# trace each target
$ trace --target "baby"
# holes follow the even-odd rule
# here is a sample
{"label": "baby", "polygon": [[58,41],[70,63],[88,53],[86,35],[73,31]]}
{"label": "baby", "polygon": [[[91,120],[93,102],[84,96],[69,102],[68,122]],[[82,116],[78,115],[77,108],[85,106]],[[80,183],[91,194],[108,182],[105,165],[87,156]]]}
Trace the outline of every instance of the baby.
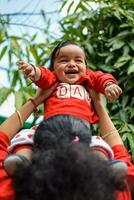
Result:
{"label": "baby", "polygon": [[84,120],[90,124],[96,123],[98,121],[98,117],[95,112],[92,104],[89,92],[88,93],[89,88],[93,88],[96,91],[101,93],[105,95],[109,102],[111,102],[118,98],[122,92],[121,88],[119,87],[115,78],[110,74],[104,73],[100,71],[93,71],[87,68],[86,63],[86,56],[84,50],[77,44],[71,41],[66,41],[59,43],[53,51],[51,55],[50,66],[50,70],[42,66],[36,67],[21,60],[18,64],[21,71],[22,71],[26,78],[30,78],[37,86],[44,89],[48,88],[57,81],[59,83],[57,87],[53,93],[44,103],[45,109],[44,113],[45,119],[57,115],[69,115],[80,118]]}

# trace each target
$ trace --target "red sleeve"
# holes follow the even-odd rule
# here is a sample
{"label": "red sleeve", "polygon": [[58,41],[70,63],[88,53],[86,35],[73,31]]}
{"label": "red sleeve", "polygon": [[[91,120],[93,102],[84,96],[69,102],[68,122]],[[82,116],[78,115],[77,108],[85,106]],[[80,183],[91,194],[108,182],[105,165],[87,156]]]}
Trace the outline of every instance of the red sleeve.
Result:
{"label": "red sleeve", "polygon": [[8,153],[7,148],[9,144],[9,140],[6,134],[5,133],[0,131],[0,163],[2,161],[5,156],[7,156]]}
{"label": "red sleeve", "polygon": [[112,82],[116,84],[117,84],[117,80],[110,74],[101,72],[102,71],[93,71],[88,69],[87,72],[87,73],[89,77],[89,87],[93,88],[95,91],[99,92],[104,94],[104,87],[108,82]]}
{"label": "red sleeve", "polygon": [[13,183],[11,178],[9,178],[3,167],[3,161],[8,154],[7,147],[9,144],[9,140],[7,136],[7,135],[2,132],[0,132],[0,199],[3,200],[15,200],[13,187]]}
{"label": "red sleeve", "polygon": [[127,165],[128,167],[128,172],[127,174],[129,179],[131,179],[128,181],[132,181],[134,184],[134,165],[131,160],[131,157],[128,153],[125,147],[123,146],[125,145],[116,145],[112,147],[112,149],[114,153],[114,157],[115,159],[124,161]]}
{"label": "red sleeve", "polygon": [[39,80],[34,82],[36,83],[35,84],[39,87],[44,89],[48,88],[56,82],[56,75],[52,72],[46,68],[42,66],[39,66],[39,68],[41,71],[41,76]]}

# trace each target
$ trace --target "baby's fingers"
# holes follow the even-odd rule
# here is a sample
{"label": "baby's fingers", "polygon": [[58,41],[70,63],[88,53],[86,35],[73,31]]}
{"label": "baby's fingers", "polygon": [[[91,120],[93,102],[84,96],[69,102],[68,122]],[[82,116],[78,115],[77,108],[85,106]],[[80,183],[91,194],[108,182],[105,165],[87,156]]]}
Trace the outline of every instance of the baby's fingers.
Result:
{"label": "baby's fingers", "polygon": [[20,65],[25,63],[25,61],[19,61],[15,63],[18,65]]}
{"label": "baby's fingers", "polygon": [[109,92],[114,99],[116,99],[121,95],[122,91],[120,87],[115,85],[114,88],[113,86]]}
{"label": "baby's fingers", "polygon": [[18,65],[20,70],[22,70],[28,67],[28,63],[27,63],[23,61],[19,61],[18,63],[17,61],[17,65]]}
{"label": "baby's fingers", "polygon": [[21,66],[24,66],[22,65],[26,63],[23,61],[19,61],[15,63],[20,67]]}
{"label": "baby's fingers", "polygon": [[110,92],[112,91],[108,91],[105,95],[106,95],[106,97],[110,103],[111,102],[113,101],[115,97],[114,97],[113,93]]}

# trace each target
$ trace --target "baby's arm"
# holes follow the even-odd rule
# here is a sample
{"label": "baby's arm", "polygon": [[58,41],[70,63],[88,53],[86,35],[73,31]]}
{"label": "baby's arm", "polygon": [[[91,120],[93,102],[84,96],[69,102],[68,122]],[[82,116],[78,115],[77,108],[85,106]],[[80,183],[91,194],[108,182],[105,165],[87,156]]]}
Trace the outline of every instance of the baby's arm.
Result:
{"label": "baby's arm", "polygon": [[40,78],[41,74],[41,70],[37,67],[36,67],[31,64],[27,63],[24,61],[20,61],[16,64],[18,64],[19,68],[22,72],[23,73],[25,78],[29,78],[33,81],[38,81]]}
{"label": "baby's arm", "polygon": [[105,95],[109,102],[111,102],[115,100],[119,97],[122,92],[121,88],[118,86],[117,81],[112,75],[108,73],[104,73],[100,71],[93,71],[88,69],[87,72],[88,76],[89,75],[91,87],[89,84],[89,87],[94,89],[96,91],[101,93]]}
{"label": "baby's arm", "polygon": [[105,90],[104,88],[105,92],[105,95],[109,102],[113,102],[115,100],[121,95],[122,91],[122,90],[117,84],[110,82],[108,82],[105,86]]}
{"label": "baby's arm", "polygon": [[34,65],[27,63],[23,61],[20,61],[18,62],[19,68],[22,72],[24,74],[25,78],[29,78],[40,88],[46,89],[50,87],[55,83],[57,82],[57,79],[55,74],[45,67],[42,66],[36,67]]}

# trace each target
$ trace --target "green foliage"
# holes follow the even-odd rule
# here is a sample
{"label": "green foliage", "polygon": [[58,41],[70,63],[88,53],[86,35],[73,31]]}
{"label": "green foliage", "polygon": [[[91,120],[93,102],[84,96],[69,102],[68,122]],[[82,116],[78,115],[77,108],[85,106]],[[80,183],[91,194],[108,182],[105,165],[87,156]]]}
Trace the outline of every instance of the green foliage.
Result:
{"label": "green foliage", "polygon": [[4,102],[11,93],[12,91],[13,90],[5,87],[2,87],[0,90],[1,95],[0,96],[0,105]]}
{"label": "green foliage", "polygon": [[[15,98],[15,106],[17,109],[31,96],[35,93],[35,89],[34,84],[30,85],[31,81],[24,78],[22,74],[18,69],[16,62],[20,60],[24,60],[28,62],[32,63],[37,66],[40,65],[45,65],[47,62],[49,58],[51,42],[49,36],[44,38],[46,38],[43,43],[41,42],[36,42],[37,34],[38,33],[33,32],[33,36],[27,35],[13,35],[10,31],[10,22],[8,18],[7,19],[0,17],[0,63],[5,63],[5,59],[6,61],[7,75],[9,83],[9,86],[5,87],[0,87],[0,105],[5,101],[10,94],[14,94]],[[46,21],[46,25],[50,23]],[[46,31],[44,27],[44,32],[48,32]],[[0,66],[5,67],[1,64],[0,64]],[[48,29],[49,25],[48,25],[46,29]],[[36,119],[36,116],[33,118]]]}

